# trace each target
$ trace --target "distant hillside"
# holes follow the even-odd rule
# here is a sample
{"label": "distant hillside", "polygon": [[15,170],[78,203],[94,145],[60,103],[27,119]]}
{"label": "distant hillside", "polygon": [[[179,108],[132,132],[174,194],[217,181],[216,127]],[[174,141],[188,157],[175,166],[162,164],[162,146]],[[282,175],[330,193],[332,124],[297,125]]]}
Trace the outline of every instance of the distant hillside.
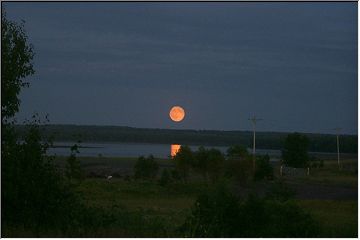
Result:
{"label": "distant hillside", "polygon": [[[222,145],[227,146],[236,144],[240,144],[248,147],[252,147],[252,132],[248,131],[227,131],[205,130],[182,130],[160,129],[137,128],[116,126],[101,126],[67,125],[43,125],[42,132],[45,137],[53,136],[55,141],[76,141],[80,140],[84,142],[106,142],[163,143],[169,144],[173,143],[193,145],[209,145],[218,146]],[[257,132],[256,139],[256,144],[258,148],[267,149],[282,149],[284,141],[288,133],[278,132]],[[310,151],[327,152],[336,152],[336,136],[329,134],[307,134],[310,140]],[[357,135],[342,135],[340,138],[340,144],[341,152],[353,153],[357,152]],[[17,130],[22,137],[24,134],[25,126],[21,125],[16,125]]]}

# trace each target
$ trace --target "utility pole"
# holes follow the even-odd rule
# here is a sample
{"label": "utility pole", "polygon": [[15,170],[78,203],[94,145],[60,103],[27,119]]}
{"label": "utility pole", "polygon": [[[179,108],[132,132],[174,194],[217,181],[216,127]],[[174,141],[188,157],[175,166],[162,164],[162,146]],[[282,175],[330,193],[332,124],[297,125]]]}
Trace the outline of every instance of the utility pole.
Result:
{"label": "utility pole", "polygon": [[337,141],[337,152],[338,166],[339,170],[341,169],[340,162],[339,146],[339,134],[342,129],[340,128],[333,128],[335,129],[332,129],[336,131]]}
{"label": "utility pole", "polygon": [[257,121],[263,120],[255,117],[257,116],[252,116],[254,117],[247,119],[250,120],[252,122],[253,126],[253,168],[255,171],[255,162],[256,146],[256,125]]}

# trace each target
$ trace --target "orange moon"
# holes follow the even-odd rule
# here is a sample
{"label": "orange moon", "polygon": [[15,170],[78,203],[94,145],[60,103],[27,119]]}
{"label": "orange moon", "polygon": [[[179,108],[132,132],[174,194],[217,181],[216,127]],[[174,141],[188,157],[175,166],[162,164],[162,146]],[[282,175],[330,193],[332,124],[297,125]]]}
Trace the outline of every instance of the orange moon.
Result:
{"label": "orange moon", "polygon": [[183,108],[179,106],[175,106],[171,108],[169,115],[172,120],[176,122],[179,122],[183,120],[185,116],[185,112]]}

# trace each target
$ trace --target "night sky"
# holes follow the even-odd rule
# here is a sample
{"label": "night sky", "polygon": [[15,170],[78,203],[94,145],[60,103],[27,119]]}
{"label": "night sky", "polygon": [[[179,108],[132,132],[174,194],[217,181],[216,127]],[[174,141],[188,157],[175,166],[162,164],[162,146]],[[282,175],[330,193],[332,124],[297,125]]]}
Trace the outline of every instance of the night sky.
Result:
{"label": "night sky", "polygon": [[[235,130],[251,130],[251,124],[247,119],[253,115],[265,119],[256,126],[261,131],[291,131],[325,133],[333,133],[332,128],[341,127],[344,133],[357,134],[357,64],[357,3],[106,3],[13,3],[2,3],[9,19],[17,21],[26,20],[25,28],[35,51],[34,66],[37,73],[29,78],[30,88],[24,89],[21,95],[22,105],[17,117],[20,122],[36,111],[42,114],[48,113],[51,123],[104,125],[112,125],[153,128]],[[185,120],[177,124],[171,121],[168,114],[172,105],[181,105],[186,111]]]}

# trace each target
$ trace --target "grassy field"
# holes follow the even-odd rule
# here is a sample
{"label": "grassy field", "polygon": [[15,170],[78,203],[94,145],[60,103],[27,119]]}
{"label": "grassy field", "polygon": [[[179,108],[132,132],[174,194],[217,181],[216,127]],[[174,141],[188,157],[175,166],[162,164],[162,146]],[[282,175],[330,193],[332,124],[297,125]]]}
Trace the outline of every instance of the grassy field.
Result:
{"label": "grassy field", "polygon": [[299,204],[310,212],[314,217],[317,220],[322,224],[321,237],[357,237],[358,233],[358,202],[354,200],[343,200],[339,201],[335,200],[298,200]]}
{"label": "grassy field", "polygon": [[[107,181],[105,177],[87,178],[77,187],[82,194],[87,205],[106,208],[110,211],[115,208],[124,210],[132,214],[133,218],[112,229],[106,229],[102,232],[92,234],[96,236],[115,237],[121,236],[126,237],[136,236],[141,237],[178,237],[177,230],[184,221],[199,194],[207,188],[207,183],[195,181],[188,183],[172,183],[167,186],[160,186],[157,181],[143,181],[127,180],[123,176]],[[357,237],[357,218],[358,214],[357,199],[318,199],[314,198],[308,199],[300,198],[295,200],[315,218],[321,225],[321,237]],[[327,161],[324,168],[312,169],[310,176],[290,178],[284,180],[299,185],[306,190],[308,186],[315,186],[339,189],[345,188],[351,190],[357,188],[357,171],[337,171],[337,165],[332,161]],[[127,169],[125,174],[131,176],[136,159],[132,158],[79,158],[84,170],[88,173],[95,170],[105,174],[110,174],[119,169]],[[156,159],[161,167],[171,167],[172,165],[169,159]],[[64,157],[55,159],[59,165],[63,165]],[[128,225],[138,225],[138,228],[129,228]],[[347,160],[349,164],[354,164],[354,160]],[[266,182],[261,185],[266,188]]]}

